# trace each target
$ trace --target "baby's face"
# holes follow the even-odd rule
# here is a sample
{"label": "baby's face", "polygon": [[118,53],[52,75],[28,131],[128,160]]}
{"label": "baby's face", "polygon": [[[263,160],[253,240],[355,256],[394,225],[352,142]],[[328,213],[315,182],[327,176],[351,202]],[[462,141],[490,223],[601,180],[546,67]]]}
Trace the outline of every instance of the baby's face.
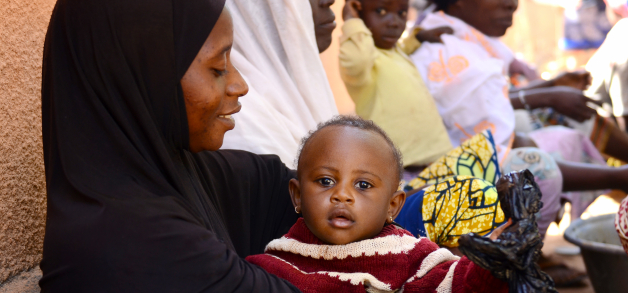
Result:
{"label": "baby's face", "polygon": [[373,132],[345,126],[330,126],[319,131],[302,151],[299,167],[299,181],[292,179],[290,186],[293,201],[302,212],[306,225],[318,238],[329,244],[343,244],[371,238],[379,233],[388,218],[396,216],[405,200],[405,194],[397,190],[398,184],[397,165],[391,149],[383,137]]}

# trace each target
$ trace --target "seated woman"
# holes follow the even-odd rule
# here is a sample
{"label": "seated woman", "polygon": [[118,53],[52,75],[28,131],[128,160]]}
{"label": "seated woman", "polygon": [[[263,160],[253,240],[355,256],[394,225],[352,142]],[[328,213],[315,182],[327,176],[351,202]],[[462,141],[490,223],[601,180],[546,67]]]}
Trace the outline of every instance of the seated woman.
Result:
{"label": "seated woman", "polygon": [[44,151],[48,206],[40,285],[43,292],[300,292],[289,283],[244,260],[247,255],[262,253],[267,242],[286,233],[297,220],[289,197],[288,182],[296,175],[284,165],[277,156],[261,156],[241,151],[219,151],[225,132],[234,127],[233,115],[240,110],[238,99],[247,93],[247,85],[229,59],[234,35],[230,13],[224,9],[224,1],[122,0],[63,0],[56,3],[46,37],[43,70],[42,102]]}
{"label": "seated woman", "polygon": [[[300,140],[304,136],[319,123],[327,120],[338,113],[334,98],[318,53],[317,35],[323,49],[324,43],[331,40],[331,32],[335,26],[333,13],[329,7],[334,1],[319,1],[318,6],[302,1],[262,0],[258,1],[235,0],[227,2],[227,6],[233,15],[235,32],[234,38],[233,63],[242,73],[250,87],[248,97],[242,101],[243,108],[236,128],[226,135],[222,149],[240,149],[259,154],[277,154],[286,165],[293,167]],[[313,12],[318,12],[315,24]],[[320,8],[312,11],[312,7]]]}

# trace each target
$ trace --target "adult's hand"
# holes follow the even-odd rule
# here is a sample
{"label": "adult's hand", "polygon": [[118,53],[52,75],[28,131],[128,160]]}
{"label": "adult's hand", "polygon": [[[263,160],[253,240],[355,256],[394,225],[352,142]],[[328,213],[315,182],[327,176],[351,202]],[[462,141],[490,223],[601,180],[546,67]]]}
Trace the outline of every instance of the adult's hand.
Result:
{"label": "adult's hand", "polygon": [[357,0],[346,0],[345,5],[343,9],[343,20],[347,20],[353,18],[359,18],[359,11],[362,9],[361,4],[362,3]]}
{"label": "adult's hand", "polygon": [[571,87],[578,90],[585,90],[591,83],[591,77],[590,73],[585,70],[577,70],[579,71],[568,72],[564,72],[559,75],[552,80],[552,86],[566,86]]}
{"label": "adult's hand", "polygon": [[582,91],[568,86],[557,86],[548,89],[547,94],[549,105],[558,112],[579,122],[582,122],[591,118],[597,112],[586,104],[590,103],[600,105],[600,101],[593,100],[583,95]]}
{"label": "adult's hand", "polygon": [[442,43],[441,35],[446,34],[453,34],[454,32],[452,28],[447,26],[443,26],[428,30],[421,29],[416,35],[417,40],[421,42],[438,43]]}

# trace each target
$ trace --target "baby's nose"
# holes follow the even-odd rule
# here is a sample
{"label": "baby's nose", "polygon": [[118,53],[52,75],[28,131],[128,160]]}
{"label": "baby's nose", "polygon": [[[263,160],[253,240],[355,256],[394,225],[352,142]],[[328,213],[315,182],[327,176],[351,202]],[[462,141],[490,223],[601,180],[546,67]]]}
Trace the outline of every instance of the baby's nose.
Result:
{"label": "baby's nose", "polygon": [[334,203],[349,203],[349,204],[354,202],[354,199],[350,192],[344,189],[339,189],[332,195],[331,200]]}

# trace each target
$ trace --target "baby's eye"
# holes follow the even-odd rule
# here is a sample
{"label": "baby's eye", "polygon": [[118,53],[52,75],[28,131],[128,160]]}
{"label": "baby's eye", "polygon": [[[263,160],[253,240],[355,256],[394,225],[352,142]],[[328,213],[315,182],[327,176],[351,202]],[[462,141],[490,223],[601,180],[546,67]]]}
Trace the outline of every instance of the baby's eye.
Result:
{"label": "baby's eye", "polygon": [[364,181],[360,181],[355,184],[355,188],[356,187],[360,189],[368,189],[372,187],[374,187],[369,183]]}
{"label": "baby's eye", "polygon": [[378,8],[376,11],[379,15],[384,16],[387,12],[386,10],[382,8]]}
{"label": "baby's eye", "polygon": [[407,15],[407,10],[403,10],[399,12],[399,15],[402,17],[406,17]]}
{"label": "baby's eye", "polygon": [[332,186],[336,183],[331,179],[329,178],[322,178],[317,181],[322,185],[326,187]]}

